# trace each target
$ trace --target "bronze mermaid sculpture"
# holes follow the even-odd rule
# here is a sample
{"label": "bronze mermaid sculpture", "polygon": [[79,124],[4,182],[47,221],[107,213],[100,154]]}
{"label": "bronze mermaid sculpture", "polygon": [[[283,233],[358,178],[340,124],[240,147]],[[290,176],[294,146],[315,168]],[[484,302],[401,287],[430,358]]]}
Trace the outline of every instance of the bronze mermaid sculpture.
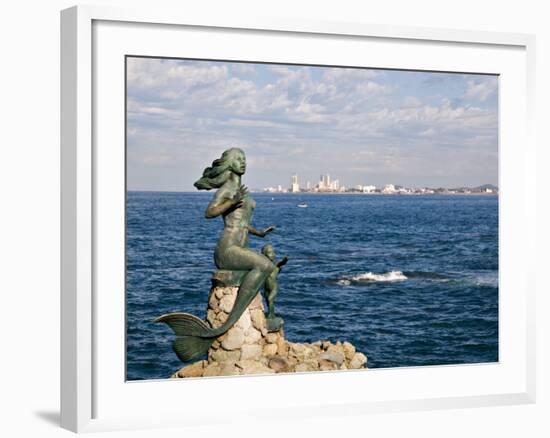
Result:
{"label": "bronze mermaid sculpture", "polygon": [[218,328],[211,328],[202,319],[187,313],[172,313],[160,316],[153,322],[163,322],[170,326],[177,336],[173,346],[175,352],[182,362],[194,360],[206,354],[213,341],[232,327],[255,297],[270,275],[278,269],[274,262],[264,255],[254,251],[248,247],[248,234],[260,237],[264,237],[275,229],[274,225],[259,231],[252,227],[251,223],[255,202],[249,194],[247,188],[241,184],[241,178],[246,170],[246,160],[244,152],[238,148],[232,148],[223,152],[222,156],[214,161],[211,166],[205,169],[202,176],[194,185],[199,190],[218,189],[205,212],[205,218],[214,218],[222,215],[224,222],[224,228],[215,248],[214,259],[217,269],[248,271],[241,282],[233,308],[226,321]]}

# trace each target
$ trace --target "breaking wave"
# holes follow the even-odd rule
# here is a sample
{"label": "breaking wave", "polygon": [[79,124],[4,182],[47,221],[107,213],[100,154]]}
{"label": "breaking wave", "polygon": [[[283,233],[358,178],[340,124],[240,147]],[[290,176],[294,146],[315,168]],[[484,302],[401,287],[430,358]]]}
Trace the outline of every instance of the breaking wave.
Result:
{"label": "breaking wave", "polygon": [[351,285],[352,283],[375,282],[389,282],[402,281],[407,279],[408,277],[404,275],[402,271],[391,271],[385,273],[379,274],[371,272],[364,273],[360,274],[350,277],[345,277],[338,280],[338,284],[343,285]]}

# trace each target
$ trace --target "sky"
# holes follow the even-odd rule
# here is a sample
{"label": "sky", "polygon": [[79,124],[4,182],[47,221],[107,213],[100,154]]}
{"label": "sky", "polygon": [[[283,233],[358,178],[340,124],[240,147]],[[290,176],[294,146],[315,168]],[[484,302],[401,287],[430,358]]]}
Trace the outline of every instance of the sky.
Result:
{"label": "sky", "polygon": [[301,186],[318,183],[321,174],[328,174],[345,186],[394,184],[413,187],[472,187],[484,184],[498,184],[498,76],[490,75],[252,63],[129,57],[127,61],[127,190],[195,191],[193,184],[201,175],[203,170],[228,147],[241,147],[246,153],[248,169],[242,180],[251,190],[280,185],[289,187],[292,174],[297,174]]}

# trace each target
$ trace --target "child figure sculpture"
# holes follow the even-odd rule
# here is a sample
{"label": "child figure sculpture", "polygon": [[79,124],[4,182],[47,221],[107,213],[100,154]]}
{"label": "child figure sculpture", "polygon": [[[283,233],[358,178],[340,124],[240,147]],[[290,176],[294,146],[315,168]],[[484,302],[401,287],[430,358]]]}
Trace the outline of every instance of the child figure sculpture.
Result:
{"label": "child figure sculpture", "polygon": [[262,254],[274,263],[276,267],[267,278],[264,285],[264,296],[268,306],[268,312],[266,316],[267,330],[271,332],[280,330],[284,322],[282,318],[276,316],[274,308],[274,300],[278,292],[278,275],[281,269],[288,261],[288,257],[284,256],[279,262],[275,263],[276,254],[271,244],[265,244],[262,249]]}

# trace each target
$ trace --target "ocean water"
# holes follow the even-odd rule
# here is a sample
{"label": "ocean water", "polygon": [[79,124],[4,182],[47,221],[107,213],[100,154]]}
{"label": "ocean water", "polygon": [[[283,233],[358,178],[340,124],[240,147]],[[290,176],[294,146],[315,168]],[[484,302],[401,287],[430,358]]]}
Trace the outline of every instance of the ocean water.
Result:
{"label": "ocean water", "polygon": [[[498,196],[406,196],[311,194],[253,194],[257,203],[253,223],[258,229],[274,224],[277,230],[264,239],[250,236],[250,247],[259,250],[266,243],[272,243],[279,259],[286,254],[290,260],[279,275],[279,293],[276,300],[276,311],[285,321],[285,335],[291,342],[312,342],[317,340],[348,341],[368,356],[368,368],[498,362]],[[204,211],[213,193],[128,192],[127,200],[127,380],[167,378],[182,365],[171,348],[173,333],[167,326],[150,322],[158,315],[184,310],[204,318],[212,273],[215,269],[212,250],[223,227],[222,218],[204,220]],[[296,207],[301,202],[307,203],[307,208]]]}

